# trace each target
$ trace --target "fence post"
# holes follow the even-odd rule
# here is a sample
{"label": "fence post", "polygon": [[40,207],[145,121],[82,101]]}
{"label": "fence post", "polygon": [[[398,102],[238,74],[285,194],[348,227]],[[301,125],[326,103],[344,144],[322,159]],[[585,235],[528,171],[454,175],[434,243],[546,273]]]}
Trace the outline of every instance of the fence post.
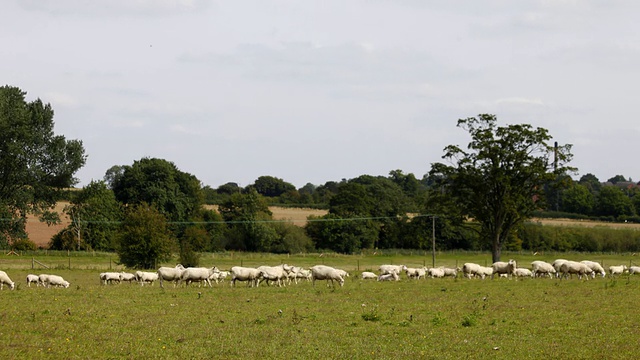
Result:
{"label": "fence post", "polygon": [[35,262],[33,256],[32,259],[32,271],[34,268]]}
{"label": "fence post", "polygon": [[359,264],[359,260],[357,260],[357,271],[360,271]]}

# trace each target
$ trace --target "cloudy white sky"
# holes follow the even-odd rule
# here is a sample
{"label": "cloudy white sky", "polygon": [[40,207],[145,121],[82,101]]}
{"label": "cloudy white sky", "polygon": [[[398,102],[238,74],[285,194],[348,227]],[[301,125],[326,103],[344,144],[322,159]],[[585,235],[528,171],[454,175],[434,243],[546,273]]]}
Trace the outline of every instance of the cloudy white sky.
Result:
{"label": "cloudy white sky", "polygon": [[54,106],[56,133],[83,141],[88,157],[86,166],[77,173],[81,186],[100,179],[112,165],[129,165],[145,156],[167,159],[213,188],[232,181],[246,187],[262,175],[275,176],[300,187],[308,183],[318,185],[364,175],[386,175],[396,168],[421,178],[442,155],[446,144],[467,145],[468,134],[455,126],[457,119],[484,113],[497,114],[500,124],[527,123],[548,129],[556,142],[572,144],[577,177],[591,172],[603,181],[618,174],[640,181],[640,167],[636,154],[640,137],[640,121],[637,117],[640,79],[640,1],[555,0],[524,1],[331,0],[311,1],[115,0],[3,0],[0,5],[0,82],[26,90],[29,100],[40,98]]}

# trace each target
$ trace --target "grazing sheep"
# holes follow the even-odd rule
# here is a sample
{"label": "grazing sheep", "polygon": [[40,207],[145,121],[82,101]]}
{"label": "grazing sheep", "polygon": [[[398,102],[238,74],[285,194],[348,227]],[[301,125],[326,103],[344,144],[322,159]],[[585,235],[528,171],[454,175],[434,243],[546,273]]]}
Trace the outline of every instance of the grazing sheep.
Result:
{"label": "grazing sheep", "polygon": [[619,265],[617,266],[610,266],[609,269],[610,276],[621,275],[626,271],[628,270],[627,266],[625,265]]}
{"label": "grazing sheep", "polygon": [[36,284],[36,286],[40,286],[39,276],[37,275],[32,274],[28,274],[26,278],[26,281],[29,288],[32,282]]}
{"label": "grazing sheep", "polygon": [[596,274],[600,274],[603,278],[607,275],[603,267],[598,263],[593,261],[584,260],[580,262],[588,266],[593,272],[592,277],[593,275],[594,279]]}
{"label": "grazing sheep", "polygon": [[568,278],[573,274],[577,274],[579,279],[582,279],[582,276],[585,276],[586,280],[588,280],[588,277],[592,275],[593,271],[586,265],[580,262],[570,261],[564,261],[560,267],[560,273],[562,274],[562,278]]}
{"label": "grazing sheep", "polygon": [[59,287],[68,288],[70,285],[70,283],[62,278],[61,276],[55,275],[48,275],[46,285],[48,287],[54,286],[55,287]]}
{"label": "grazing sheep", "polygon": [[218,268],[214,266],[215,267],[210,268],[200,267],[189,267],[183,270],[180,277],[180,281],[185,282],[185,287],[190,285],[193,282],[204,283],[204,286],[208,286],[211,287],[211,284],[209,280],[212,274],[218,271]]}
{"label": "grazing sheep", "polygon": [[1,291],[6,283],[12,291],[15,287],[15,284],[9,277],[6,272],[2,271],[0,271],[0,289]]}
{"label": "grazing sheep", "polygon": [[316,265],[311,268],[312,278],[312,283],[315,287],[315,280],[324,280],[331,281],[331,284],[334,285],[334,280],[338,282],[342,288],[344,284],[344,280],[339,271],[335,268],[323,265]]}
{"label": "grazing sheep", "polygon": [[556,274],[556,270],[553,266],[553,265],[543,261],[534,261],[531,263],[532,267],[532,272],[536,278],[537,277],[547,275],[551,278],[553,277],[553,274]]}
{"label": "grazing sheep", "polygon": [[370,279],[377,279],[378,277],[375,273],[371,272],[362,272],[361,277],[363,280]]}
{"label": "grazing sheep", "polygon": [[165,267],[161,267],[157,270],[158,278],[160,282],[160,287],[164,288],[163,281],[168,281],[173,282],[175,287],[180,280],[182,273],[185,269],[181,264],[177,264],[175,268]]}
{"label": "grazing sheep", "polygon": [[261,271],[256,268],[235,266],[231,268],[231,277],[230,286],[235,286],[235,281],[247,281],[247,286],[253,287],[257,285],[261,275]]}
{"label": "grazing sheep", "polygon": [[561,276],[561,272],[560,269],[562,264],[568,261],[569,260],[561,259],[556,259],[552,264],[552,265],[556,271],[556,277],[560,277]]}
{"label": "grazing sheep", "polygon": [[135,274],[132,273],[122,272],[120,274],[120,280],[129,282],[130,284],[137,279]]}
{"label": "grazing sheep", "polygon": [[517,268],[517,264],[515,260],[511,259],[507,262],[493,262],[492,266],[493,271],[491,275],[492,280],[496,274],[500,275],[505,274],[514,276],[515,274],[515,269]]}

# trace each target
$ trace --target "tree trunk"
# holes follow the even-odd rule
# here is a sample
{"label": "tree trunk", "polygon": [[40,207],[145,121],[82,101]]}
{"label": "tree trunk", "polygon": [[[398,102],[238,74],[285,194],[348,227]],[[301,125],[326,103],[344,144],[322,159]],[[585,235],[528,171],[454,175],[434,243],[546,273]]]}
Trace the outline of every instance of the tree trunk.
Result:
{"label": "tree trunk", "polygon": [[501,249],[500,235],[496,234],[493,242],[492,253],[492,261],[495,262],[500,261]]}

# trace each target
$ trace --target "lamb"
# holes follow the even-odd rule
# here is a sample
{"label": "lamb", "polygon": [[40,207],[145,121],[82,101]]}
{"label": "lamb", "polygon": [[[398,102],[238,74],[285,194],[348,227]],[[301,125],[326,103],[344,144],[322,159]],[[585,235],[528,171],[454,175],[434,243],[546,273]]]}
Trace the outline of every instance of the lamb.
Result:
{"label": "lamb", "polygon": [[396,272],[392,270],[390,273],[382,274],[378,276],[377,281],[399,281],[400,278]]}
{"label": "lamb", "polygon": [[626,265],[621,265],[617,266],[610,266],[609,269],[610,276],[620,275],[627,271],[628,269]]}
{"label": "lamb", "polygon": [[595,277],[596,274],[600,274],[603,278],[607,275],[604,269],[599,263],[592,261],[585,260],[580,262],[588,266],[593,272],[592,276]]}
{"label": "lamb", "polygon": [[515,276],[520,277],[534,277],[534,275],[532,271],[528,269],[524,268],[516,268],[515,271]]}
{"label": "lamb", "polygon": [[15,289],[15,284],[9,277],[6,272],[2,271],[0,271],[0,289],[1,291],[6,283],[12,291],[13,290]]}
{"label": "lamb", "polygon": [[550,279],[551,278],[553,277],[553,274],[556,274],[556,270],[553,266],[553,265],[543,261],[534,261],[531,263],[532,267],[532,272],[535,277],[539,276],[548,275]]}
{"label": "lamb", "polygon": [[344,280],[340,273],[335,268],[323,265],[316,265],[311,268],[312,278],[312,283],[315,287],[315,280],[324,280],[331,281],[331,284],[334,285],[334,280],[338,282],[342,288],[344,284]]}
{"label": "lamb", "polygon": [[515,260],[511,259],[507,262],[494,262],[492,265],[493,272],[491,276],[492,280],[495,277],[493,276],[497,274],[501,275],[502,274],[515,275],[515,269],[517,268],[517,264]]}
{"label": "lamb", "polygon": [[361,277],[363,280],[370,279],[377,279],[378,277],[375,273],[371,272],[362,272]]}
{"label": "lamb", "polygon": [[26,281],[29,288],[32,282],[36,284],[36,286],[40,286],[39,276],[37,275],[32,274],[28,274],[26,278]]}

